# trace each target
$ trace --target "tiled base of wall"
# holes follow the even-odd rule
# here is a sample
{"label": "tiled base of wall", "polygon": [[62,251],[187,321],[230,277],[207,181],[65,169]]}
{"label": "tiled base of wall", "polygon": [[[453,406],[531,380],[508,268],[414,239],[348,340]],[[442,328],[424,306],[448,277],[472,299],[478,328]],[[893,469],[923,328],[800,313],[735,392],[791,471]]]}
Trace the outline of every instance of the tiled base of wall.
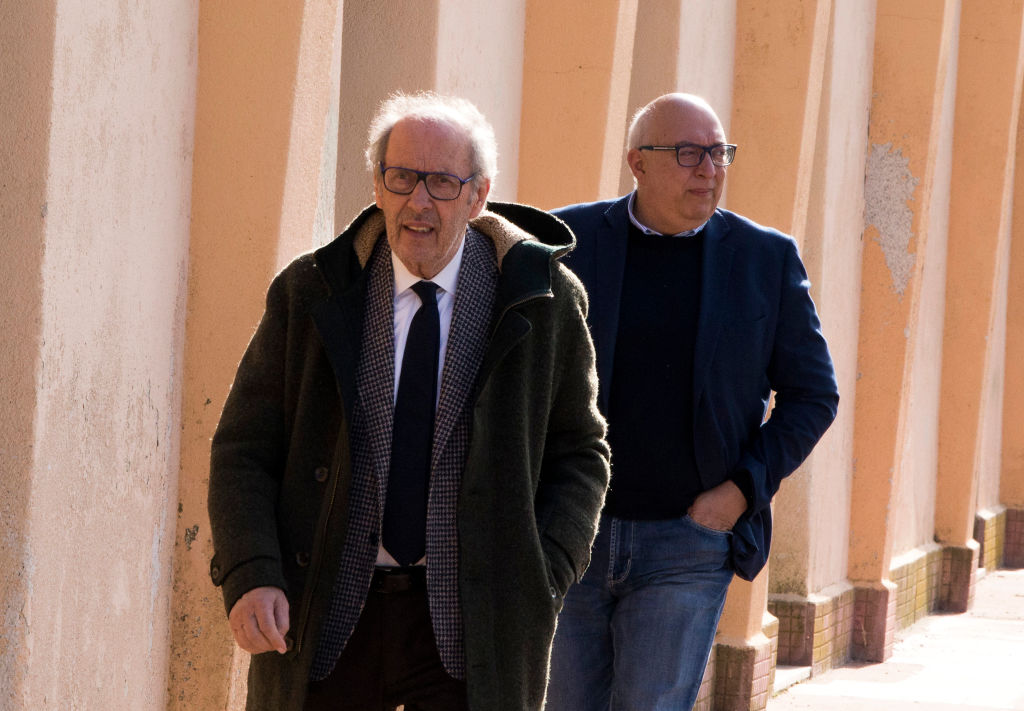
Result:
{"label": "tiled base of wall", "polygon": [[788,595],[769,595],[768,609],[779,621],[778,648],[778,663],[796,666],[810,666],[812,676],[842,665],[850,659],[854,611],[855,592],[853,587],[844,584],[827,589],[805,598]]}
{"label": "tiled base of wall", "polygon": [[713,707],[714,711],[754,711],[766,709],[771,689],[771,676],[775,664],[770,640],[762,636],[762,642],[745,646],[737,647],[721,644],[715,646],[716,666]]}
{"label": "tiled base of wall", "polygon": [[714,693],[714,681],[716,670],[716,648],[712,649],[698,695],[693,707],[693,711],[713,711]]}
{"label": "tiled base of wall", "polygon": [[855,587],[855,596],[853,634],[851,653],[852,658],[859,661],[880,662],[891,656],[894,642],[897,602],[896,585],[890,581],[886,580],[873,587]]}
{"label": "tiled base of wall", "polygon": [[1007,509],[1006,517],[1003,566],[1010,568],[1024,568],[1024,509]]}
{"label": "tiled base of wall", "polygon": [[972,603],[975,587],[975,571],[978,566],[978,558],[980,547],[975,541],[970,541],[966,547],[944,547],[942,553],[941,574],[938,607],[943,611],[954,612],[966,612]]}
{"label": "tiled base of wall", "polygon": [[943,553],[943,549],[937,544],[896,561],[890,572],[890,579],[896,586],[896,621],[897,629],[904,629],[937,609]]}
{"label": "tiled base of wall", "polygon": [[762,644],[738,647],[720,644],[714,647],[694,711],[757,711],[765,709],[773,685],[776,664],[811,667],[811,676],[852,661],[882,662],[892,655],[895,632],[938,610],[965,612],[973,601],[977,568],[982,550],[986,550],[986,568],[994,558],[997,567],[1024,568],[1024,509],[1007,509],[991,515],[979,514],[975,530],[982,544],[971,542],[965,547],[929,547],[895,560],[888,579],[874,586],[836,586],[807,597],[770,594]]}
{"label": "tiled base of wall", "polygon": [[994,509],[980,511],[975,515],[974,532],[974,539],[980,544],[979,559],[979,566],[988,571],[992,571],[1003,566],[1007,525],[1007,510],[1001,506]]}

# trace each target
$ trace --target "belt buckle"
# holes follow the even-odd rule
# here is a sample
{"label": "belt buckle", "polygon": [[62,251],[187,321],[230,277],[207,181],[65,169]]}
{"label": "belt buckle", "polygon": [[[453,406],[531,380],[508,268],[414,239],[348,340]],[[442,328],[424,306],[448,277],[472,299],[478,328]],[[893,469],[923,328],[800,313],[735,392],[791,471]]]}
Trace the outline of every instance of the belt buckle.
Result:
{"label": "belt buckle", "polygon": [[375,569],[373,577],[373,590],[383,594],[390,594],[409,591],[414,588],[421,574],[417,569],[412,567],[404,568],[391,568],[381,567]]}

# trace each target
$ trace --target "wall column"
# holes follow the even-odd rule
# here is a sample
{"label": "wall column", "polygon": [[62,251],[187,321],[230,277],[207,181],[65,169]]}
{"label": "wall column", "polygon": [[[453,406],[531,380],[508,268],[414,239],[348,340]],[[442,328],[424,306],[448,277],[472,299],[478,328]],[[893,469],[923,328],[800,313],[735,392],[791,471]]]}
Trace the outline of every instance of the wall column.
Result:
{"label": "wall column", "polygon": [[959,3],[953,0],[939,3],[928,0],[878,0],[875,33],[874,91],[869,124],[869,151],[865,193],[866,204],[855,428],[849,555],[849,576],[856,588],[853,657],[878,662],[890,656],[896,621],[896,588],[889,578],[894,522],[890,517],[901,477],[914,349],[920,305],[920,276],[926,248],[937,151],[950,149],[939,145],[943,102]]}
{"label": "wall column", "polygon": [[973,539],[975,511],[998,502],[999,437],[1002,429],[1002,381],[1006,332],[1006,290],[1013,193],[1013,175],[1024,62],[1021,0],[999,0],[985,3],[964,2],[961,18],[955,129],[956,165],[952,178],[943,365],[936,512],[936,539],[945,545],[939,605],[950,611],[965,611],[970,605],[979,546]]}
{"label": "wall column", "polygon": [[[736,6],[736,41],[734,93],[729,138],[739,145],[736,164],[730,169],[727,187],[728,207],[747,217],[793,235],[800,244],[812,283],[820,285],[823,234],[810,223],[820,228],[821,206],[811,204],[812,185],[821,182],[826,154],[827,128],[820,110],[829,101],[825,81],[828,64],[833,5],[830,0],[787,0],[781,3],[762,0],[741,0]],[[716,663],[716,709],[764,708],[771,690],[780,629],[779,621],[768,613],[768,569],[752,583],[734,579],[720,627]],[[782,546],[790,554],[786,563],[800,569],[796,584],[805,595],[809,528],[807,499],[813,468],[813,457],[782,486],[794,505],[788,518],[787,541]]]}
{"label": "wall column", "polygon": [[238,363],[262,313],[265,292],[273,275],[293,258],[333,232],[333,161],[340,46],[340,1],[299,0],[255,5],[237,0],[199,3],[199,79],[197,95],[183,400],[180,491],[178,495],[169,709],[242,709],[248,656],[234,645],[219,589],[211,583],[209,572],[212,545],[206,505],[210,443]]}
{"label": "wall column", "polygon": [[1019,117],[1017,128],[1014,185],[1014,202],[1007,298],[1006,347],[1005,364],[1000,499],[1006,509],[1004,564],[1009,567],[1024,567],[1024,429],[1021,425],[1024,420],[1024,117]]}
{"label": "wall column", "polygon": [[30,525],[30,498],[33,485],[38,382],[42,356],[43,270],[47,207],[47,177],[49,153],[55,20],[55,1],[32,3],[6,3],[0,6],[0,100],[0,115],[20,120],[5,122],[0,132],[0,232],[3,236],[3,257],[0,261],[0,344],[0,359],[5,364],[0,383],[0,573],[3,641],[0,645],[0,707],[25,708],[24,686],[31,667],[30,631],[23,619],[32,586],[33,561]]}
{"label": "wall column", "polygon": [[[637,0],[568,0],[564,2],[526,0],[526,28],[520,144],[518,201],[549,209],[571,203],[610,197],[618,192],[623,161],[634,35],[636,30]],[[574,120],[553,120],[557,117],[570,117]]]}

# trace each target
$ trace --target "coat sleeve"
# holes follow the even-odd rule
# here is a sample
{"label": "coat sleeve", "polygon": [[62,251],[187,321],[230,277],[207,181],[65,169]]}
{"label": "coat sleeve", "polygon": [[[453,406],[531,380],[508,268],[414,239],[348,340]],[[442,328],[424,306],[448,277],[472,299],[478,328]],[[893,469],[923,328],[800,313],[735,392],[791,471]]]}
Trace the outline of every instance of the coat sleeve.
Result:
{"label": "coat sleeve", "polygon": [[782,480],[800,465],[836,417],[839,396],[833,364],[810,293],[810,284],[794,243],[787,239],[779,306],[779,314],[767,372],[768,381],[775,394],[775,403],[770,415],[743,451],[737,469],[741,477],[745,472],[750,477],[752,500],[748,513],[756,513],[768,507]]}
{"label": "coat sleeve", "polygon": [[268,291],[265,312],[239,366],[212,442],[208,505],[214,549],[210,572],[215,585],[223,586],[224,602],[228,612],[242,594],[256,587],[271,586],[287,589],[282,571],[280,546],[277,533],[276,506],[286,454],[286,440],[284,406],[286,341],[288,328],[288,301],[286,279],[283,273],[275,279]]}
{"label": "coat sleeve", "polygon": [[587,298],[582,286],[561,264],[552,267],[559,315],[555,338],[558,362],[541,472],[536,495],[537,520],[542,544],[552,569],[552,574],[563,594],[571,584],[581,578],[589,563],[591,549],[610,476],[610,452],[605,440],[606,424],[597,407],[597,383],[594,350],[586,323]]}

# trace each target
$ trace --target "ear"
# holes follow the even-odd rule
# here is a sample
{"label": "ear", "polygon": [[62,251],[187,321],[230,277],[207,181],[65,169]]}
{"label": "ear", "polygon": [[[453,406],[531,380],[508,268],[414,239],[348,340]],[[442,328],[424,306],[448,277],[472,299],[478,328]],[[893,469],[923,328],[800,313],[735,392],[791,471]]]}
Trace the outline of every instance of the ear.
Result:
{"label": "ear", "polygon": [[635,179],[639,182],[645,173],[643,154],[640,150],[633,148],[627,152],[626,161]]}
{"label": "ear", "polygon": [[382,200],[382,194],[383,190],[382,177],[379,173],[375,173],[373,182],[374,186],[374,191],[375,203],[377,207],[383,209]]}
{"label": "ear", "polygon": [[489,192],[491,183],[489,179],[481,179],[478,184],[476,180],[469,184],[474,186],[470,203],[471,208],[470,213],[470,219],[477,217],[483,211]]}

